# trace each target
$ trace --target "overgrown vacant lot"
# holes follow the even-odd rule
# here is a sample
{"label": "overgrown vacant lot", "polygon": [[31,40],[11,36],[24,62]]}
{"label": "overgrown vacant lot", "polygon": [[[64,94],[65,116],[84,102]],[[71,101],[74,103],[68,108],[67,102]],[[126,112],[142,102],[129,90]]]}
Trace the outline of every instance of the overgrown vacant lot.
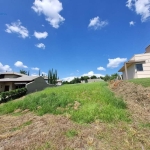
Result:
{"label": "overgrown vacant lot", "polygon": [[116,97],[110,90],[105,82],[99,83],[79,84],[73,85],[69,85],[53,88],[48,88],[42,91],[26,96],[24,99],[10,102],[0,105],[0,122],[1,120],[0,129],[0,147],[7,149],[36,149],[69,150],[107,150],[119,150],[134,149],[138,150],[145,149],[143,150],[150,149],[149,136],[150,138],[150,125],[147,119],[141,119],[140,114],[135,120],[131,110],[128,106],[128,101],[125,102],[121,99]]}

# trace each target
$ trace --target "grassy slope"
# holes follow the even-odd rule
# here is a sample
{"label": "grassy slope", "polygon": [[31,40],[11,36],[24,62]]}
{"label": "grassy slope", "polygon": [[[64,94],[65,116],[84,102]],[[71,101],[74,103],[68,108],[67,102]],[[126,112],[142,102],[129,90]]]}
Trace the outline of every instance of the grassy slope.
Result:
{"label": "grassy slope", "polygon": [[150,78],[138,78],[140,79],[135,79],[129,80],[129,82],[133,82],[133,83],[141,85],[145,87],[150,87]]}
{"label": "grassy slope", "polygon": [[74,85],[67,85],[55,88],[48,88],[40,92],[38,92],[34,94],[26,96],[27,97],[23,100],[14,102],[9,102],[1,106],[0,107],[0,114],[5,114],[14,112],[17,109],[21,109],[23,110],[28,109],[38,114],[39,115],[43,115],[47,113],[58,114],[63,114],[68,116],[73,120],[80,123],[89,123],[99,119],[102,121],[110,122],[113,121],[120,121],[118,120],[127,121],[129,120],[127,111],[126,110],[126,104],[120,99],[115,98],[114,94],[109,90],[106,83],[105,82],[101,82],[101,83],[78,84]]}

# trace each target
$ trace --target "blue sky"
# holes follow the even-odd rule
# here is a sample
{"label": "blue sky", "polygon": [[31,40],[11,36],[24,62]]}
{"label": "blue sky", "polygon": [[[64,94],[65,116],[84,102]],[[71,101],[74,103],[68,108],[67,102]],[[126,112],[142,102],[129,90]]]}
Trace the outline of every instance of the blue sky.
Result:
{"label": "blue sky", "polygon": [[150,36],[149,32],[150,26],[150,0],[103,0],[32,0],[28,1],[12,0],[0,0],[0,72],[11,71],[18,72],[22,69],[30,71],[30,75],[37,75],[39,68],[41,73],[47,73],[50,68],[57,69],[58,73],[60,79],[71,79],[74,77],[79,77],[83,75],[91,75],[96,74],[97,76],[116,73],[123,64],[126,61],[131,58],[134,54],[143,53],[145,52],[145,48],[150,44]]}

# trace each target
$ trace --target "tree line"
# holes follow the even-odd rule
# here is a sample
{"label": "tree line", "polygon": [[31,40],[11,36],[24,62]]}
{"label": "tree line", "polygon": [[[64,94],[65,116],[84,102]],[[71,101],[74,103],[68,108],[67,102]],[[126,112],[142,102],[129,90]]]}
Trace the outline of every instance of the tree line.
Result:
{"label": "tree line", "polygon": [[88,76],[81,76],[80,78],[76,77],[78,78],[75,78],[69,82],[70,81],[63,81],[63,84],[71,84],[82,83],[80,82],[85,81],[85,83],[86,83],[88,79],[101,79],[105,81],[108,81],[118,79],[116,78],[121,76],[120,75],[116,73],[115,73],[111,75],[105,74],[107,75],[98,77],[94,75],[90,77]]}

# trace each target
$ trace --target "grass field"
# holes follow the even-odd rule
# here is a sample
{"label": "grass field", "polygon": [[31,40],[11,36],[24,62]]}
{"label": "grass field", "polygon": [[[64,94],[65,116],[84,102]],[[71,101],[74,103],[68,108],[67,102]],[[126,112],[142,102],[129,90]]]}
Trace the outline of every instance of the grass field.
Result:
{"label": "grass field", "polygon": [[132,82],[136,84],[141,85],[145,87],[150,87],[150,78],[141,78],[137,79],[132,79],[128,81],[131,82]]}
{"label": "grass field", "polygon": [[[107,82],[100,82],[98,83],[77,84],[71,85],[66,85],[52,88],[48,88],[40,92],[32,93],[24,98],[11,101],[7,103],[0,104],[0,146],[3,149],[12,149],[45,150],[49,149],[54,150],[71,150],[76,149],[99,150],[150,150],[150,129],[149,112],[150,108],[149,105],[141,104],[135,100],[129,87],[134,89],[135,85],[128,82],[122,82],[119,89],[108,87]],[[119,95],[124,98],[124,102],[122,99],[116,98],[114,94]],[[138,93],[144,94],[140,93],[140,89]]]}
{"label": "grass field", "polygon": [[0,115],[5,114],[12,113],[16,110],[18,109],[25,110],[27,109],[38,114],[39,115],[43,115],[47,113],[54,114],[62,114],[79,123],[90,123],[96,120],[100,120],[104,122],[123,121],[129,121],[129,115],[126,109],[126,103],[124,102],[120,99],[116,98],[112,92],[108,89],[107,84],[108,83],[102,82],[100,83],[79,84],[71,85],[67,85],[59,87],[53,88],[48,88],[40,92],[35,93],[27,96],[22,100],[14,102],[12,101],[0,106]]}

